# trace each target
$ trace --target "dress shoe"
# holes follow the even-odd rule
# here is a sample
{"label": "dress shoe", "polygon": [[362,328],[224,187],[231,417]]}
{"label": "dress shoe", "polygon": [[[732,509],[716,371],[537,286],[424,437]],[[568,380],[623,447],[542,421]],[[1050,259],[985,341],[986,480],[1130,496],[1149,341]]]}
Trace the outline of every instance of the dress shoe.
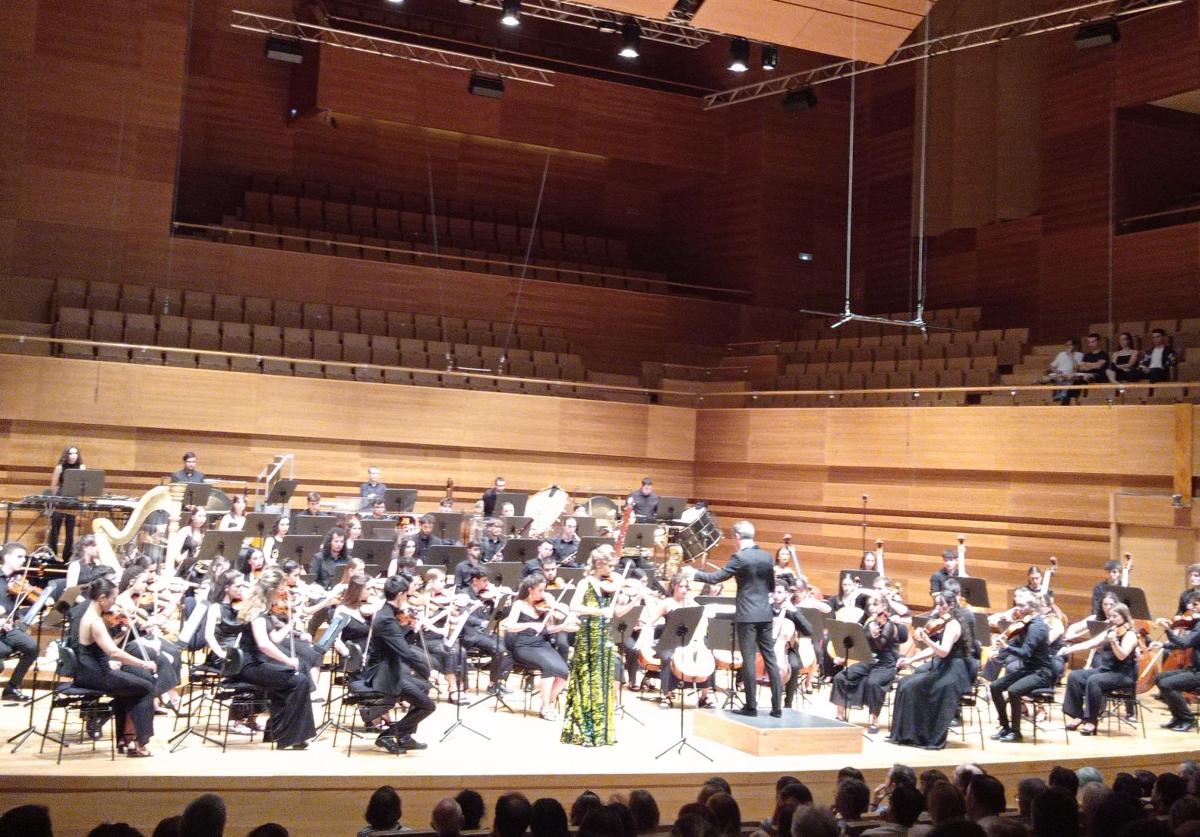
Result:
{"label": "dress shoe", "polygon": [[24,703],[30,701],[30,697],[17,689],[13,688],[5,688],[0,695],[0,699],[7,701],[14,701],[20,703]]}
{"label": "dress shoe", "polygon": [[779,708],[773,708],[770,712],[770,716],[774,718],[782,718],[782,710]]}
{"label": "dress shoe", "polygon": [[1023,737],[1020,733],[1010,730],[1009,730],[1003,735],[995,740],[1006,743],[1019,743],[1023,742]]}
{"label": "dress shoe", "polygon": [[389,735],[382,735],[377,738],[374,745],[381,748],[393,755],[398,755],[405,752],[405,748],[400,745],[395,738]]}
{"label": "dress shoe", "polygon": [[874,724],[870,724],[866,729],[867,734],[872,735],[878,734],[880,730],[878,726]]}
{"label": "dress shoe", "polygon": [[750,717],[757,717],[757,711],[756,707],[744,706],[733,711],[734,714]]}
{"label": "dress shoe", "polygon": [[488,686],[487,693],[490,695],[504,695],[511,694],[512,690],[502,683],[493,683]]}
{"label": "dress shoe", "polygon": [[1010,728],[1006,727],[1001,727],[997,732],[990,736],[990,740],[998,741],[1003,739],[1007,735],[1012,732]]}
{"label": "dress shoe", "polygon": [[713,701],[708,697],[703,697],[698,700],[697,707],[701,709],[713,708],[715,705]]}
{"label": "dress shoe", "polygon": [[1181,721],[1170,728],[1172,731],[1185,733],[1195,731],[1197,728],[1197,721],[1188,721]]}
{"label": "dress shoe", "polygon": [[410,736],[400,736],[398,740],[399,745],[406,750],[423,750],[428,748],[427,744],[419,742]]}
{"label": "dress shoe", "polygon": [[1172,729],[1176,726],[1181,723],[1181,720],[1176,718],[1171,718],[1167,723],[1160,724],[1160,728],[1165,729]]}

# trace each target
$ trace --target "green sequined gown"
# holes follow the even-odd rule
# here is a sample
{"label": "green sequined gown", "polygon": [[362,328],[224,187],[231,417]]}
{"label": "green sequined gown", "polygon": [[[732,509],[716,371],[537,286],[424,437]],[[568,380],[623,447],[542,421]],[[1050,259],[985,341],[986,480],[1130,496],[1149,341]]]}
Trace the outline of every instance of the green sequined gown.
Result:
{"label": "green sequined gown", "polygon": [[[575,638],[575,644],[566,691],[565,720],[561,741],[586,746],[599,746],[615,743],[614,718],[614,699],[615,655],[609,633],[609,619],[598,616],[584,616]],[[599,596],[594,586],[589,582],[582,601],[588,608],[602,608],[608,606],[609,598]]]}

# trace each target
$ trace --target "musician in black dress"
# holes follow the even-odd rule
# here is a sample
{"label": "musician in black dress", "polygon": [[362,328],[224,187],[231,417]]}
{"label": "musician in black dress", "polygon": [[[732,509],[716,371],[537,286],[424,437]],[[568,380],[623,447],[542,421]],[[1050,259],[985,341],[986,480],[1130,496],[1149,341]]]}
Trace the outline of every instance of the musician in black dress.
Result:
{"label": "musician in black dress", "polygon": [[1074,671],[1068,676],[1063,703],[1063,713],[1075,720],[1067,724],[1067,729],[1078,729],[1082,735],[1095,735],[1097,718],[1104,712],[1106,701],[1104,692],[1111,689],[1133,687],[1137,680],[1137,654],[1138,638],[1128,606],[1116,603],[1109,611],[1109,628],[1084,642],[1064,646],[1057,652],[1062,659],[1074,652],[1095,649],[1091,667]]}
{"label": "musician in black dress", "polygon": [[[405,607],[410,582],[401,575],[393,575],[385,581],[383,591],[385,603],[372,618],[367,657],[360,683],[362,688],[408,704],[409,709],[400,720],[390,724],[376,741],[376,745],[394,754],[412,750],[426,749],[427,745],[412,738],[418,724],[435,711],[436,703],[427,695],[431,687],[427,680],[430,670],[424,655],[408,641],[409,628],[400,619],[409,620]],[[380,710],[379,718],[390,711],[390,707]]]}
{"label": "musician in black dress", "polygon": [[[63,556],[70,556],[73,551],[74,533],[76,520],[73,513],[56,511],[52,513],[48,544],[61,562]],[[75,444],[65,448],[52,472],[49,494],[53,496],[59,496],[62,490],[64,473],[68,470],[85,468],[80,450]],[[60,553],[58,547],[59,533],[65,528],[65,539],[63,549]]]}
{"label": "musician in black dress", "polygon": [[267,693],[271,709],[264,739],[283,749],[305,749],[316,733],[310,697],[313,684],[302,662],[285,639],[291,626],[272,630],[270,608],[281,595],[286,595],[284,574],[280,569],[272,567],[265,570],[238,608],[238,620],[249,629],[239,645],[244,657],[244,664],[237,679],[262,687]]}
{"label": "musician in black dress", "polygon": [[315,555],[309,565],[309,574],[314,582],[327,590],[331,589],[337,581],[341,571],[349,561],[350,556],[347,547],[347,531],[340,527],[335,527],[327,533],[320,550]]}
{"label": "musician in black dress", "polygon": [[1183,650],[1189,653],[1187,668],[1162,672],[1156,681],[1164,702],[1172,714],[1171,721],[1163,727],[1179,732],[1189,732],[1196,729],[1197,721],[1184,692],[1200,691],[1200,592],[1193,592],[1187,597],[1185,609],[1180,613],[1194,620],[1191,627],[1168,627],[1163,647],[1169,650]]}
{"label": "musician in black dress", "polygon": [[755,531],[752,523],[742,520],[734,524],[733,532],[739,543],[739,549],[725,566],[714,572],[695,572],[694,578],[704,583],[715,584],[736,576],[737,586],[734,621],[737,628],[738,641],[743,657],[741,675],[745,696],[745,704],[737,713],[756,716],[757,689],[754,659],[754,648],[762,655],[770,685],[773,717],[782,717],[782,685],[773,646],[773,618],[770,595],[775,586],[773,557],[754,542]]}
{"label": "musician in black dress", "polygon": [[1021,618],[1029,618],[1021,639],[1006,643],[1007,651],[1020,662],[1018,666],[1011,665],[1005,674],[992,683],[990,690],[1000,729],[992,736],[993,740],[1011,743],[1023,741],[1020,730],[1021,716],[1021,698],[1038,689],[1052,687],[1055,678],[1050,648],[1050,630],[1041,613],[1046,609],[1045,597],[1032,592],[1021,600],[1016,613]]}
{"label": "musician in black dress", "polygon": [[972,681],[969,671],[970,640],[962,618],[957,611],[957,595],[943,591],[934,596],[934,614],[926,626],[913,632],[916,643],[925,647],[911,658],[899,660],[898,664],[912,663],[928,657],[930,662],[912,674],[902,679],[897,687],[892,711],[890,743],[940,750],[945,746],[948,727],[958,710],[960,696],[970,690]]}
{"label": "musician in black dress", "polygon": [[897,646],[908,639],[907,628],[892,618],[889,603],[883,593],[876,591],[867,600],[868,617],[865,626],[869,646],[874,658],[869,662],[856,662],[837,674],[832,683],[831,700],[837,707],[837,720],[846,721],[848,708],[867,706],[870,714],[868,734],[878,733],[878,719],[889,687],[896,677],[898,656]]}
{"label": "musician in black dress", "polygon": [[490,587],[490,582],[484,570],[478,567],[472,567],[466,573],[467,585],[464,591],[468,600],[467,605],[470,609],[460,630],[457,645],[464,651],[473,650],[490,658],[489,668],[490,678],[488,694],[506,694],[510,691],[505,684],[513,665],[513,658],[496,632],[488,630],[497,604],[498,593]]}
{"label": "musician in black dress", "polygon": [[[117,647],[102,616],[113,607],[117,594],[116,584],[106,576],[93,580],[88,589],[88,604],[79,611],[77,653],[77,667],[74,677],[74,686],[105,692],[112,697],[118,734],[121,738],[121,747],[129,757],[143,757],[151,755],[146,746],[153,735],[154,707],[153,676],[157,669],[153,660],[135,656]],[[110,659],[124,664],[122,668],[115,670],[110,666]]]}
{"label": "musician in black dress", "polygon": [[[225,570],[215,579],[209,592],[209,606],[205,614],[204,639],[208,651],[205,666],[215,671],[221,671],[229,649],[250,641],[244,637],[249,627],[238,619],[237,609],[248,590],[249,585],[243,574],[235,570]],[[247,736],[260,729],[253,716],[250,705],[235,700],[229,709],[229,732]]]}
{"label": "musician in black dress", "polygon": [[508,647],[516,663],[529,668],[540,670],[539,694],[541,699],[540,718],[556,722],[560,717],[554,707],[559,694],[566,684],[569,670],[553,639],[555,635],[569,629],[569,622],[556,618],[545,595],[546,579],[538,572],[522,579],[509,614],[504,623]]}

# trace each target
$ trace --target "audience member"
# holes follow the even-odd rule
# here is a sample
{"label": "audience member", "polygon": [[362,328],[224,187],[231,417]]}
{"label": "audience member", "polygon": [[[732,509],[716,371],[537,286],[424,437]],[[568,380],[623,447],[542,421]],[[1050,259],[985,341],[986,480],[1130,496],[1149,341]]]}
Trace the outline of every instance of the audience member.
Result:
{"label": "audience member", "polygon": [[660,823],[660,810],[654,797],[648,790],[638,789],[630,792],[629,806],[638,834],[645,834],[657,831]]}
{"label": "audience member", "polygon": [[1017,787],[1017,798],[1018,816],[1027,823],[1030,822],[1032,801],[1047,790],[1047,785],[1042,779],[1035,777],[1027,777],[1020,780]]}
{"label": "audience member", "polygon": [[163,819],[159,822],[152,833],[152,837],[179,837],[181,816],[175,815]]}
{"label": "audience member", "polygon": [[1143,808],[1137,803],[1115,792],[1102,802],[1097,809],[1092,825],[1092,831],[1089,837],[1117,837],[1127,824],[1142,820],[1144,816]]}
{"label": "audience member", "polygon": [[832,815],[823,809],[811,806],[802,806],[797,808],[793,816],[791,832],[792,837],[838,837],[839,833],[838,826]]}
{"label": "audience member", "polygon": [[909,830],[909,837],[927,837],[938,825],[955,820],[965,819],[966,815],[965,799],[957,787],[944,780],[933,785],[925,795],[925,808],[929,813],[930,822],[926,824],[918,824]]}
{"label": "audience member", "polygon": [[578,837],[623,837],[624,831],[620,816],[615,811],[603,806],[590,811],[585,817],[578,830]]}
{"label": "audience member", "polygon": [[1135,374],[1130,380],[1146,380],[1152,383],[1164,382],[1169,380],[1173,370],[1177,364],[1177,357],[1174,350],[1170,345],[1165,331],[1159,327],[1151,331],[1151,347],[1143,353]]}
{"label": "audience member", "polygon": [[694,802],[684,804],[679,810],[677,814],[677,819],[687,816],[692,815],[700,816],[707,820],[715,826],[716,824],[715,814],[705,803]]}
{"label": "audience member", "polygon": [[1126,773],[1118,775],[1114,780],[1112,788],[1113,792],[1122,796],[1129,801],[1135,803],[1139,803],[1143,795],[1141,783],[1133,775]]}
{"label": "audience member", "polygon": [[365,818],[368,824],[358,832],[358,837],[369,837],[381,832],[392,831],[401,829],[400,821],[402,816],[402,804],[400,796],[392,786],[385,785],[378,788],[373,792],[365,812]]}
{"label": "audience member", "polygon": [[953,773],[953,783],[963,795],[965,797],[968,786],[973,776],[986,774],[986,771],[978,765],[973,763],[964,763],[957,766]]}
{"label": "audience member", "polygon": [[734,798],[728,793],[718,793],[710,796],[706,803],[714,815],[715,821],[720,837],[736,837],[740,834],[741,822],[740,808]]}
{"label": "audience member", "polygon": [[895,764],[889,770],[885,781],[873,790],[872,804],[876,812],[881,814],[886,811],[887,799],[894,788],[900,783],[905,783],[915,787],[917,781],[915,771],[911,767],[901,764]]}
{"label": "audience member", "polygon": [[1200,800],[1193,796],[1183,796],[1170,806],[1168,813],[1168,822],[1173,829],[1177,829],[1180,825],[1191,821],[1200,820]]}
{"label": "audience member", "polygon": [[671,837],[716,837],[717,833],[715,825],[703,816],[694,813],[679,817],[672,826]]}
{"label": "audience member", "polygon": [[118,823],[104,823],[97,826],[87,833],[87,837],[143,837],[142,833],[124,821]]}
{"label": "audience member", "polygon": [[463,830],[477,830],[481,828],[486,809],[482,796],[476,791],[471,789],[464,789],[455,796],[455,800],[458,804],[463,816]]}
{"label": "audience member", "polygon": [[1166,817],[1172,805],[1186,794],[1187,788],[1186,782],[1176,774],[1168,772],[1159,775],[1150,796],[1155,816],[1160,817]]}
{"label": "audience member", "polygon": [[249,832],[245,837],[289,837],[289,830],[279,823],[269,822],[256,827]]}
{"label": "audience member", "polygon": [[867,785],[862,780],[850,778],[839,782],[832,807],[832,811],[840,820],[848,822],[860,820],[869,807],[871,792]]}
{"label": "audience member", "polygon": [[1133,335],[1128,332],[1120,332],[1117,337],[1117,347],[1111,355],[1108,377],[1111,382],[1121,382],[1134,380],[1136,375],[1137,367],[1141,357],[1140,352],[1135,346]]}
{"label": "audience member", "polygon": [[616,814],[620,820],[622,828],[622,833],[623,837],[637,837],[637,830],[631,813],[628,806],[618,798],[617,800],[611,801],[604,806],[606,810],[608,810]]}
{"label": "audience member", "polygon": [[1063,766],[1055,766],[1050,772],[1047,783],[1050,788],[1057,787],[1061,788],[1074,798],[1077,794],[1079,785],[1079,779],[1075,772]]}
{"label": "audience member", "polygon": [[1139,769],[1134,771],[1133,775],[1139,784],[1140,789],[1139,798],[1150,798],[1157,780],[1157,775],[1151,771],[1144,769]]}
{"label": "audience member", "polygon": [[494,837],[522,837],[528,828],[531,814],[531,806],[526,796],[519,792],[511,792],[501,796],[496,802],[491,833]]}
{"label": "audience member", "polygon": [[1031,814],[1032,832],[1035,837],[1079,837],[1079,814],[1074,795],[1060,787],[1051,787],[1033,801]]}
{"label": "audience member", "polygon": [[892,788],[883,817],[885,821],[880,826],[863,831],[863,837],[887,837],[887,835],[906,835],[914,825],[925,807],[925,799],[914,784],[903,780]]}
{"label": "audience member", "polygon": [[602,807],[603,804],[598,795],[588,790],[583,792],[577,797],[572,806],[569,817],[570,825],[576,828],[580,826],[584,818],[590,811]]}
{"label": "audience member", "polygon": [[1101,783],[1091,782],[1081,788],[1079,795],[1079,808],[1080,830],[1082,834],[1091,834],[1097,812],[1104,801],[1114,792]]}
{"label": "audience member", "polygon": [[861,770],[850,766],[842,767],[838,772],[837,777],[838,783],[846,779],[855,779],[861,781],[865,781],[865,777]]}
{"label": "audience member", "polygon": [[927,797],[931,788],[936,784],[940,782],[949,783],[951,779],[942,771],[935,768],[924,770],[920,775],[919,780],[919,788]]}
{"label": "audience member", "polygon": [[41,805],[24,805],[10,809],[0,816],[0,837],[53,837],[52,823],[48,807]]}
{"label": "audience member", "polygon": [[1080,788],[1089,783],[1098,782],[1103,783],[1103,776],[1097,768],[1090,766],[1080,767],[1076,772],[1077,780]]}
{"label": "audience member", "polygon": [[432,811],[430,826],[438,837],[460,837],[461,833],[464,828],[464,814],[458,802],[452,798],[443,798],[436,803]]}
{"label": "audience member", "polygon": [[981,826],[987,831],[993,821],[1003,814],[1006,808],[1006,798],[1004,786],[997,778],[985,774],[972,777],[965,796],[967,816]]}
{"label": "audience member", "polygon": [[180,837],[223,837],[227,814],[223,799],[216,794],[206,793],[191,801],[184,809],[180,823]]}
{"label": "audience member", "polygon": [[1190,781],[1192,776],[1200,772],[1200,767],[1195,760],[1188,759],[1181,762],[1176,772],[1186,781]]}
{"label": "audience member", "polygon": [[1107,373],[1110,363],[1108,352],[1103,349],[1101,336],[1094,332],[1086,336],[1086,351],[1077,366],[1078,379],[1084,383],[1108,383]]}
{"label": "audience member", "polygon": [[815,803],[810,789],[804,783],[796,781],[783,788],[779,794],[779,801],[793,801],[799,805],[811,805]]}
{"label": "audience member", "polygon": [[569,826],[566,811],[558,800],[551,798],[540,798],[533,803],[531,808],[529,829],[532,837],[566,837],[569,833]]}

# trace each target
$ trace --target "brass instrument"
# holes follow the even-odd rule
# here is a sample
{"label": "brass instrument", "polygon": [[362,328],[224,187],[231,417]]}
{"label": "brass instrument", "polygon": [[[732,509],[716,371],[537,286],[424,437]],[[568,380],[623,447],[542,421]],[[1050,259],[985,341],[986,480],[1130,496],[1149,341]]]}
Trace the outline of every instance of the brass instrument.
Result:
{"label": "brass instrument", "polygon": [[667,545],[666,550],[667,558],[663,565],[663,576],[668,583],[681,569],[684,559],[683,549],[680,545],[672,543]]}

